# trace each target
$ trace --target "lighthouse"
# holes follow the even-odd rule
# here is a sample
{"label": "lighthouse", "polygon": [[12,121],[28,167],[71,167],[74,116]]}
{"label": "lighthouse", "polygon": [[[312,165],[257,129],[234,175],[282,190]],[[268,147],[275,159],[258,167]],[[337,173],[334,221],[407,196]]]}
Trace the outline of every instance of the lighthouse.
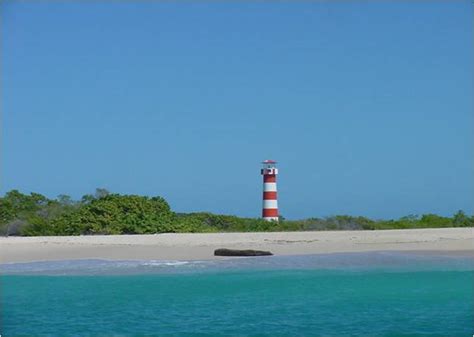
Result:
{"label": "lighthouse", "polygon": [[277,194],[277,190],[276,177],[278,173],[278,169],[276,167],[276,161],[272,160],[266,160],[262,162],[263,166],[261,170],[261,175],[263,175],[263,200],[262,219],[269,221],[278,221],[279,219],[278,211]]}

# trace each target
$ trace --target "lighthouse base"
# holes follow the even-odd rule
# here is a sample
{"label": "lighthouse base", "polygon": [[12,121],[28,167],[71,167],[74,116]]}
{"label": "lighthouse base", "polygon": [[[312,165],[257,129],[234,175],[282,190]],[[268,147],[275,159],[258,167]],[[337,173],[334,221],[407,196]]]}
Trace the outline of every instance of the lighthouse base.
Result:
{"label": "lighthouse base", "polygon": [[277,221],[277,222],[279,221],[279,217],[263,217],[264,220],[269,221]]}

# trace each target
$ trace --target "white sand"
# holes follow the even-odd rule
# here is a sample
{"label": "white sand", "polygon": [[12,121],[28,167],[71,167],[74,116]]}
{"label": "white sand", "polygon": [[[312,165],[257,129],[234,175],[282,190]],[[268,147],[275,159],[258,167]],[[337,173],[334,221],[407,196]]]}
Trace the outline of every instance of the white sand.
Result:
{"label": "white sand", "polygon": [[87,259],[95,258],[106,259],[141,259],[174,260],[214,259],[213,252],[216,248],[255,249],[271,251],[276,255],[313,254],[345,252],[388,251],[422,251],[427,253],[460,254],[474,256],[474,228],[444,228],[437,229],[386,230],[380,231],[324,231],[302,232],[244,233],[185,234],[131,235],[109,236],[16,237],[0,237],[0,263],[48,260]]}

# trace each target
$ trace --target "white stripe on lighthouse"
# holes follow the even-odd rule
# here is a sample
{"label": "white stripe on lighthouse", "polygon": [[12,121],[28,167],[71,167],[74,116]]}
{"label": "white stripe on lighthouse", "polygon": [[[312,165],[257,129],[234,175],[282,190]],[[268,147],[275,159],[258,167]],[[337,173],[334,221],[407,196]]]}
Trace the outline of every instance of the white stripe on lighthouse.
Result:
{"label": "white stripe on lighthouse", "polygon": [[265,199],[264,201],[263,199],[263,208],[266,209],[274,209],[278,208],[277,201],[278,200],[269,200]]}
{"label": "white stripe on lighthouse", "polygon": [[276,183],[264,183],[263,190],[265,192],[276,192],[277,190],[277,188]]}

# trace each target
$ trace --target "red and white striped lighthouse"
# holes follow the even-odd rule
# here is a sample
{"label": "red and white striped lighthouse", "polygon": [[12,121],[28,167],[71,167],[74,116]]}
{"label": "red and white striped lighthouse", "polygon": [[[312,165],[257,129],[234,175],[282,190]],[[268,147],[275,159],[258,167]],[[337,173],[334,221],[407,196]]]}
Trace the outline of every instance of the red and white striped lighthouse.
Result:
{"label": "red and white striped lighthouse", "polygon": [[261,170],[261,175],[263,175],[263,205],[262,216],[264,220],[271,221],[278,221],[279,219],[277,197],[277,190],[276,177],[278,173],[278,169],[276,167],[276,161],[270,160],[266,160],[262,162],[263,166]]}

